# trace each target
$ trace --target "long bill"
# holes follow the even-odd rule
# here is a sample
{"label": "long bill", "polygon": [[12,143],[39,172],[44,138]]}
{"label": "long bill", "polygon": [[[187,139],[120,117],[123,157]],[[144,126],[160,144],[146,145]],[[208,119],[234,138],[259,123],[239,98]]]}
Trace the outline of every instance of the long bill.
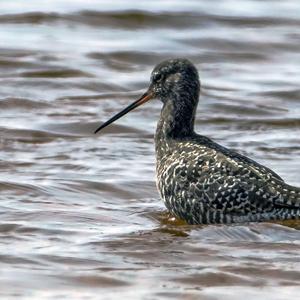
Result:
{"label": "long bill", "polygon": [[96,134],[97,132],[101,130],[107,126],[120,118],[132,110],[148,101],[153,98],[153,94],[150,92],[148,91],[144,94],[143,94],[141,98],[131,104],[123,110],[114,116],[104,123],[98,128],[96,129],[94,133]]}

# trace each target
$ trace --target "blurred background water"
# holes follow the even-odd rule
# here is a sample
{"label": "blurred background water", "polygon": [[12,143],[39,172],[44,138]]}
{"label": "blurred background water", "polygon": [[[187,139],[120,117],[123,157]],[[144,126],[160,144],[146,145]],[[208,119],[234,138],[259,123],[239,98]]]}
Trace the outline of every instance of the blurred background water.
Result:
{"label": "blurred background water", "polygon": [[158,101],[152,101],[106,129],[101,135],[93,135],[95,128],[146,90],[152,68],[160,61],[174,57],[186,57],[195,63],[200,73],[202,89],[196,124],[197,131],[274,169],[290,184],[300,186],[299,162],[300,152],[300,5],[298,0],[279,1],[275,0],[139,1],[108,1],[78,0],[24,1],[0,1],[0,140],[1,144],[0,167],[0,299],[108,299],[124,297],[134,299],[240,299],[241,295],[246,299],[298,299],[300,290],[300,227],[298,222],[249,224],[230,226],[186,226],[170,219],[158,195],[155,185],[153,136],[161,105]]}

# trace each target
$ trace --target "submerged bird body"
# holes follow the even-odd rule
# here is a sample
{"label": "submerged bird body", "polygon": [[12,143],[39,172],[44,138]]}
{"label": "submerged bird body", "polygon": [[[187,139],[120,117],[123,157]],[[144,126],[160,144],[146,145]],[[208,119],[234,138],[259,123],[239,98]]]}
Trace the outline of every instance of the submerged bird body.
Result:
{"label": "submerged bird body", "polygon": [[286,184],[276,173],[248,158],[222,146],[205,137],[194,132],[194,121],[199,97],[200,85],[196,68],[186,59],[176,59],[163,62],[153,69],[149,90],[138,100],[101,126],[98,131],[139,105],[153,98],[160,98],[163,105],[155,136],[156,164],[157,185],[160,195],[169,211],[176,216],[192,224],[233,223],[259,221],[291,219],[300,217],[300,189]]}
{"label": "submerged bird body", "polygon": [[299,217],[300,213],[299,203],[300,199],[300,194],[298,189],[287,185],[266,168],[214,143],[206,137],[196,136],[191,140],[185,140],[171,141],[167,152],[157,161],[157,183],[160,194],[168,209],[175,215],[191,224],[230,223],[287,219]]}

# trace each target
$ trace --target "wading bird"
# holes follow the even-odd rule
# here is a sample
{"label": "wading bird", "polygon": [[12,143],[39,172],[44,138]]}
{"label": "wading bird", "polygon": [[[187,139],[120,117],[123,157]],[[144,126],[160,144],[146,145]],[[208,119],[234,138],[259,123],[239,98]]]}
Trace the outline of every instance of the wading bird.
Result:
{"label": "wading bird", "polygon": [[288,185],[275,172],[245,156],[224,147],[214,142],[210,138],[194,133],[194,124],[200,89],[200,83],[197,70],[191,62],[185,59],[171,59],[157,65],[152,72],[150,85],[147,92],[143,96],[100,126],[95,133],[107,126],[135,108],[154,98],[160,99],[163,104],[155,135],[156,167],[157,185],[160,195],[169,211],[174,215],[192,224],[233,223],[274,220],[295,219],[300,217],[300,188]]}

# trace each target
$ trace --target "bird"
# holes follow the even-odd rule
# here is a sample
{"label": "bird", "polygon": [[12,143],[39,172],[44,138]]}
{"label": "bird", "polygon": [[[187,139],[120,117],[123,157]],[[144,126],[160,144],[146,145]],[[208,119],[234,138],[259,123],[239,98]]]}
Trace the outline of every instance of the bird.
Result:
{"label": "bird", "polygon": [[155,135],[156,175],[156,183],[160,196],[170,213],[174,216],[190,224],[223,224],[257,222],[277,220],[300,219],[300,188],[289,185],[278,175],[267,167],[237,152],[218,144],[208,137],[198,134],[194,130],[195,117],[200,93],[200,82],[197,68],[187,59],[181,58],[167,60],[160,63],[153,69],[148,90],[138,99],[97,128],[94,133],[96,133],[137,107],[153,99],[159,99],[163,103]]}

